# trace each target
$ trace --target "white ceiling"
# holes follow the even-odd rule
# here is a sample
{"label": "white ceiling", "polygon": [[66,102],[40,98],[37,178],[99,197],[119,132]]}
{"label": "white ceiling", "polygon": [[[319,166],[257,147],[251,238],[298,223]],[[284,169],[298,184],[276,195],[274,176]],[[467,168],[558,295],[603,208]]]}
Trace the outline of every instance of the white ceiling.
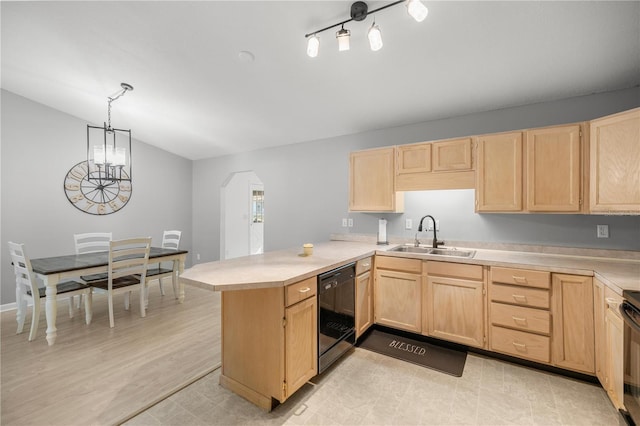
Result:
{"label": "white ceiling", "polygon": [[[560,2],[423,1],[430,11],[426,20],[419,24],[409,17],[403,4],[376,14],[385,45],[378,53],[369,50],[365,34],[373,18],[345,25],[352,31],[350,52],[337,52],[335,29],[322,33],[319,57],[307,57],[305,34],[348,18],[350,2],[307,1],[91,2],[1,2],[1,87],[98,125],[107,119],[107,97],[117,92],[124,81],[136,88],[113,103],[112,120],[114,127],[131,128],[134,138],[192,160],[414,123],[496,109],[640,85],[640,2],[582,1]],[[253,52],[256,61],[244,62],[237,57],[240,50]],[[370,11],[390,2],[368,2]]]}

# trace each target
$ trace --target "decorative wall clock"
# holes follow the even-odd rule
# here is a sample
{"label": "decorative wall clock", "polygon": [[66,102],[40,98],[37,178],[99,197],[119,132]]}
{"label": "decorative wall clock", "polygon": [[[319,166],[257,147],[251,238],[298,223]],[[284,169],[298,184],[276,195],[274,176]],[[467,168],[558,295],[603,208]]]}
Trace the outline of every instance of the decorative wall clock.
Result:
{"label": "decorative wall clock", "polygon": [[[132,187],[130,181],[119,181],[108,180],[104,174],[104,170],[89,169],[87,161],[82,161],[73,166],[66,175],[64,181],[64,188],[66,196],[73,206],[86,213],[96,215],[105,215],[117,212],[125,206],[131,197]],[[129,178],[123,170],[123,178]],[[87,179],[91,175],[91,180]]]}

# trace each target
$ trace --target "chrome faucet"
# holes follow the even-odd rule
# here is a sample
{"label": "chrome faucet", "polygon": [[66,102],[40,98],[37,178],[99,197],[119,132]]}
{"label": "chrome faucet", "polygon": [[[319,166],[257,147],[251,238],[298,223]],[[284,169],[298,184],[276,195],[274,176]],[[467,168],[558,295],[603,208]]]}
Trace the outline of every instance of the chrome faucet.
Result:
{"label": "chrome faucet", "polygon": [[[443,241],[439,241],[437,240],[436,231],[436,220],[430,215],[425,215],[425,216],[421,218],[418,228],[418,233],[423,231],[423,227],[422,229],[424,219],[428,217],[432,220],[433,224],[433,242],[432,247],[436,249],[439,245],[443,245],[446,243]],[[417,239],[417,232],[416,234],[416,242],[420,243]]]}

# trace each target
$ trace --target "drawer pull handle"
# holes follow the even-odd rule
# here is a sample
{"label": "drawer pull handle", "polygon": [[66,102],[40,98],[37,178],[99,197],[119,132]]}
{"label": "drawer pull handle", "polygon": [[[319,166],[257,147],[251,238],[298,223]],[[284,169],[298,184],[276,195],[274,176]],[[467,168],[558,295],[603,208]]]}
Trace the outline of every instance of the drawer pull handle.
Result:
{"label": "drawer pull handle", "polygon": [[512,297],[517,301],[527,302],[527,299],[525,295],[522,295],[512,294]]}
{"label": "drawer pull handle", "polygon": [[619,303],[613,298],[605,298],[606,302],[609,308],[616,310],[618,309],[618,307]]}
{"label": "drawer pull handle", "polygon": [[301,293],[305,293],[310,291],[311,289],[308,287],[307,287],[303,289],[299,289],[300,294]]}
{"label": "drawer pull handle", "polygon": [[512,318],[515,322],[519,322],[527,324],[525,323],[527,322],[526,318],[524,318],[512,316]]}
{"label": "drawer pull handle", "polygon": [[520,276],[514,276],[512,275],[513,280],[516,282],[521,282],[526,283],[527,281],[526,277]]}
{"label": "drawer pull handle", "polygon": [[526,344],[522,343],[514,342],[511,343],[517,348],[526,349]]}

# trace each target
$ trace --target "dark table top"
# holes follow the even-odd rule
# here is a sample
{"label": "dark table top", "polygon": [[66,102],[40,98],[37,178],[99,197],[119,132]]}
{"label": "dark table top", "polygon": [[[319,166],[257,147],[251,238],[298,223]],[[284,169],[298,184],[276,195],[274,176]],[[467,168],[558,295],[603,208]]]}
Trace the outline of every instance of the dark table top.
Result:
{"label": "dark table top", "polygon": [[[84,269],[108,265],[108,251],[103,252],[87,253],[44,258],[31,259],[32,268],[34,272],[45,275]],[[177,250],[155,247],[151,247],[149,257],[150,261],[155,258],[171,255],[189,253],[185,250]]]}

